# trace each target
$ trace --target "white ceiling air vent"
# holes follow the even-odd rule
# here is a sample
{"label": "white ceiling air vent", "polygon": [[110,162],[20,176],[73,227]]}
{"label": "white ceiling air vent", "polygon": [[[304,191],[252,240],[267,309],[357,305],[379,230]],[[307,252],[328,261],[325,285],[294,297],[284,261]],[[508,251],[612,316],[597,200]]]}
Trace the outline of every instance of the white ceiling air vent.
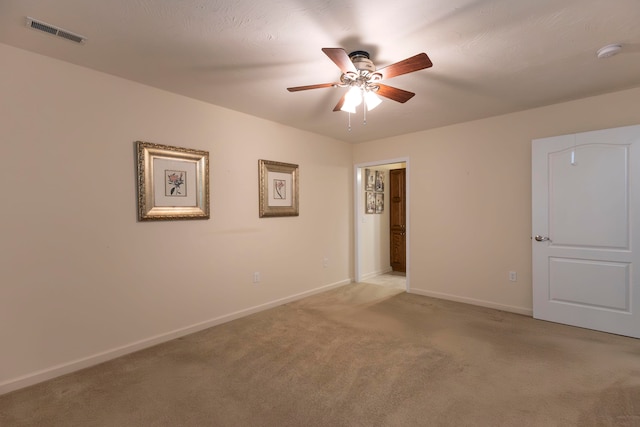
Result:
{"label": "white ceiling air vent", "polygon": [[76,43],[83,44],[87,41],[86,37],[77,34],[43,22],[34,19],[28,16],[26,24],[29,28],[40,31],[59,37],[72,41]]}

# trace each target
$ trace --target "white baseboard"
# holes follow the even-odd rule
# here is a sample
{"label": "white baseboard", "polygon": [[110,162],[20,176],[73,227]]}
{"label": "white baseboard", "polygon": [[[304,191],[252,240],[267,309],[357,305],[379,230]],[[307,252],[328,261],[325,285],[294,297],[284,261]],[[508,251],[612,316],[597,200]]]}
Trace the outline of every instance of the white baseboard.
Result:
{"label": "white baseboard", "polygon": [[347,279],[338,282],[276,300],[215,318],[148,338],[86,357],[75,360],[38,371],[0,383],[0,395],[48,380],[101,363],[131,353],[212,327],[221,324],[262,311],[332,289],[352,283],[352,279]]}
{"label": "white baseboard", "polygon": [[443,293],[411,288],[409,292],[414,294],[458,302],[479,306],[505,311],[528,316],[533,316],[533,310],[528,308],[506,305],[501,304],[488,301],[464,297]]}

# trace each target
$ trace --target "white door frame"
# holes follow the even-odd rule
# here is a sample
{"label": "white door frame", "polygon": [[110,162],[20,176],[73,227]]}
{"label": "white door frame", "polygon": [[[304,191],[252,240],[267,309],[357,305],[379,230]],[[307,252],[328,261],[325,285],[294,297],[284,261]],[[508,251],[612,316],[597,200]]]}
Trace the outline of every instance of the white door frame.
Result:
{"label": "white door frame", "polygon": [[363,209],[359,209],[359,201],[364,200],[363,186],[362,181],[361,170],[365,168],[397,163],[405,163],[406,174],[405,191],[406,237],[405,241],[406,253],[406,291],[410,293],[410,223],[410,159],[406,157],[397,158],[354,164],[354,221],[355,225],[354,230],[354,245],[355,253],[354,258],[355,282],[361,281],[362,277],[360,264],[362,252],[359,239],[362,232],[361,226],[364,215]]}

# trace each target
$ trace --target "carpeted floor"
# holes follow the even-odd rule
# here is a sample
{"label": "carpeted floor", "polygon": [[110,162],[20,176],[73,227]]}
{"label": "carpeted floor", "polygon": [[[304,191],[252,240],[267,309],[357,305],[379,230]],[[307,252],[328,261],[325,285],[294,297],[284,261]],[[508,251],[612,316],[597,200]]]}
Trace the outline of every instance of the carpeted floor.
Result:
{"label": "carpeted floor", "polygon": [[513,314],[405,293],[398,289],[368,284],[352,284],[241,319],[0,397],[0,426],[427,426],[640,426],[640,340],[544,322]]}
{"label": "carpeted floor", "polygon": [[374,284],[391,288],[395,288],[403,290],[406,290],[406,277],[405,273],[395,272],[389,272],[368,278],[362,281],[362,283]]}

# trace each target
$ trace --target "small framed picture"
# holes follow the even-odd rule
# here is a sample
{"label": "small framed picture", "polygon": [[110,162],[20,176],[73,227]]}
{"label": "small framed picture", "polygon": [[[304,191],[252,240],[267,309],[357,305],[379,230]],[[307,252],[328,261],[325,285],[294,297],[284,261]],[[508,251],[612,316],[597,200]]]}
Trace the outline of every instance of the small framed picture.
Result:
{"label": "small framed picture", "polygon": [[382,213],[384,210],[384,193],[375,193],[375,213],[378,214]]}
{"label": "small framed picture", "polygon": [[137,156],[138,221],[193,219],[209,219],[210,215],[209,200],[209,153],[205,151],[138,141],[136,142]]}
{"label": "small framed picture", "polygon": [[375,193],[373,192],[365,192],[365,213],[368,214],[374,214],[376,209],[376,200]]}
{"label": "small framed picture", "polygon": [[383,192],[384,190],[384,171],[375,171],[375,191],[378,192]]}
{"label": "small framed picture", "polygon": [[375,187],[375,172],[370,169],[366,168],[368,169],[365,169],[365,191],[374,191]]}
{"label": "small framed picture", "polygon": [[299,216],[299,170],[298,165],[273,161],[263,160],[259,160],[259,217]]}

